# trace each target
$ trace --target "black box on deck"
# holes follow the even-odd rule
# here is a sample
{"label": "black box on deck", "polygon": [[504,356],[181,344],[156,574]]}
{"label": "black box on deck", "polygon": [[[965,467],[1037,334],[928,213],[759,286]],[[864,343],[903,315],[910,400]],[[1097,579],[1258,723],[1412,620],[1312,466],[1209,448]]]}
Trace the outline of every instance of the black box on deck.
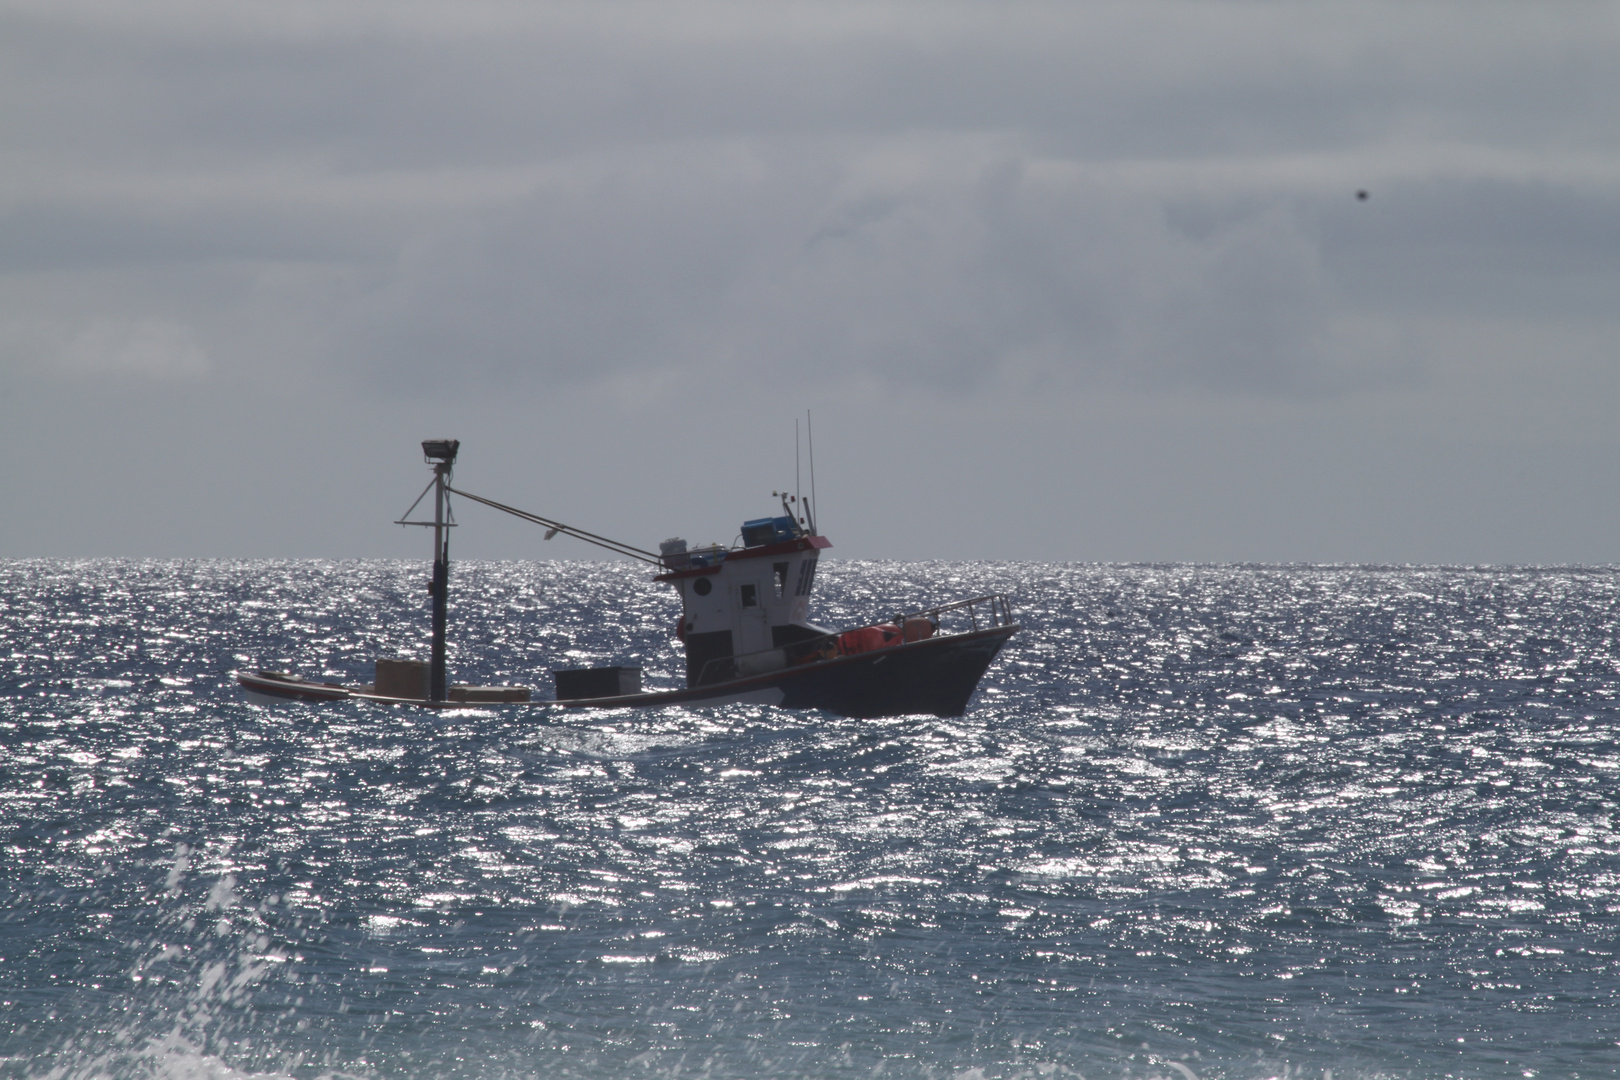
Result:
{"label": "black box on deck", "polygon": [[428,662],[387,658],[378,658],[375,663],[374,692],[379,696],[405,699],[424,700],[429,696],[429,667]]}
{"label": "black box on deck", "polygon": [[599,667],[601,668],[554,670],[557,700],[571,700],[619,696],[640,693],[642,668],[637,667]]}

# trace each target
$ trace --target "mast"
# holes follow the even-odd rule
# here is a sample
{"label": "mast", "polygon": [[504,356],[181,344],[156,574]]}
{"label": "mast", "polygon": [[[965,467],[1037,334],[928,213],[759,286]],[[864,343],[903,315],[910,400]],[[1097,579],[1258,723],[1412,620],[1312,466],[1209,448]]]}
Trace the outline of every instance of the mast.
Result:
{"label": "mast", "polygon": [[440,702],[447,700],[446,655],[447,604],[449,568],[448,547],[449,529],[447,519],[449,481],[459,446],[459,440],[425,440],[422,444],[425,459],[434,465],[434,558],[430,592],[432,604],[430,676],[428,700]]}

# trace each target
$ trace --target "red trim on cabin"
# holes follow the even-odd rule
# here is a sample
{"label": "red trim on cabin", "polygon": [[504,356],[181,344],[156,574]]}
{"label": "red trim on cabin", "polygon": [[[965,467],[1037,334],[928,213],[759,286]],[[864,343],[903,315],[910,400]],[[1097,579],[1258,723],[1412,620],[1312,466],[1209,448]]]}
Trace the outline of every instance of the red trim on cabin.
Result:
{"label": "red trim on cabin", "polygon": [[759,558],[815,549],[825,549],[833,546],[829,539],[820,535],[798,538],[769,545],[725,551],[722,562],[711,566],[691,568],[669,572],[655,576],[654,581],[665,582],[718,573],[724,561]]}
{"label": "red trim on cabin", "polygon": [[831,548],[831,541],[822,536],[810,536],[777,543],[727,552],[726,560],[746,559],[765,557],[805,550]]}

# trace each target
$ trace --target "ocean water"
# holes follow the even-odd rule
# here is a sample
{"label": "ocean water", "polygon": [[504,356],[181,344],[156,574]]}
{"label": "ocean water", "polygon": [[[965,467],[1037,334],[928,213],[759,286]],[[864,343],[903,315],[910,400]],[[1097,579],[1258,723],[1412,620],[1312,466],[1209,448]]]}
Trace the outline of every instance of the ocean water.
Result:
{"label": "ocean water", "polygon": [[[426,567],[405,562],[0,562],[0,1073],[7,1077],[745,1077],[1134,1078],[1595,1077],[1620,1075],[1619,575],[1614,570],[827,563],[818,579],[817,620],[834,626],[979,592],[1006,592],[1026,627],[992,668],[966,717],[864,721],[746,706],[589,713],[544,706],[443,712],[361,705],[257,707],[238,694],[230,671],[250,665],[363,681],[375,655],[422,654]],[[628,564],[499,563],[454,567],[452,677],[544,686],[551,667],[640,662],[649,687],[677,685],[674,600]]]}

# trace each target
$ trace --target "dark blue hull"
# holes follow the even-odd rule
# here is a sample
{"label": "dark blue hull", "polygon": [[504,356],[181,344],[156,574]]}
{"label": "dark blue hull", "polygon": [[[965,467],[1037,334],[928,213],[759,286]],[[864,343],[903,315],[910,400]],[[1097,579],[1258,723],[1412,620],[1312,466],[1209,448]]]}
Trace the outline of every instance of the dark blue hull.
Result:
{"label": "dark blue hull", "polygon": [[[798,665],[768,673],[684,690],[523,704],[559,705],[571,708],[644,708],[684,704],[755,703],[794,709],[814,709],[859,718],[922,714],[945,717],[962,715],[986,669],[1018,626],[1011,624],[960,634],[941,636],[864,653]],[[438,708],[465,708],[471,701],[436,702],[379,696],[364,688],[304,680],[280,672],[237,672],[238,681],[250,695],[261,702],[290,701],[317,702],[357,700]]]}
{"label": "dark blue hull", "polygon": [[565,701],[566,706],[580,708],[650,707],[677,704],[748,702],[794,709],[815,709],[857,718],[920,714],[948,717],[962,715],[986,669],[1019,626],[1011,624],[966,633],[942,636],[853,655],[791,667],[768,673],[684,690]]}

